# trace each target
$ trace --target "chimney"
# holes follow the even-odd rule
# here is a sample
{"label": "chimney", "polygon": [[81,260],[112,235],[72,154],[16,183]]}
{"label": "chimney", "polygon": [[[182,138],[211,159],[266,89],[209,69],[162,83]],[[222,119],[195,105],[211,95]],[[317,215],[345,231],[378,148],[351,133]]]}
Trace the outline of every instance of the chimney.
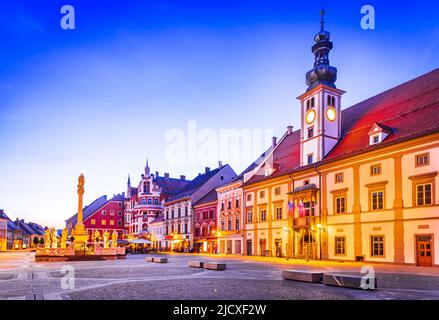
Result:
{"label": "chimney", "polygon": [[289,125],[288,127],[287,125],[287,133],[288,135],[292,133],[293,131],[293,126]]}
{"label": "chimney", "polygon": [[218,167],[220,170],[223,166],[223,165],[222,161],[218,161]]}
{"label": "chimney", "polygon": [[272,148],[273,150],[276,146],[277,141],[277,137],[272,137]]}
{"label": "chimney", "polygon": [[180,180],[181,180],[185,181],[186,177],[185,175],[180,175]]}
{"label": "chimney", "polygon": [[157,170],[155,173],[155,177],[159,177],[159,172]]}
{"label": "chimney", "polygon": [[169,178],[169,173],[165,173],[164,176],[165,178]]}
{"label": "chimney", "polygon": [[206,173],[210,172],[210,168],[209,167],[205,167],[205,173]]}

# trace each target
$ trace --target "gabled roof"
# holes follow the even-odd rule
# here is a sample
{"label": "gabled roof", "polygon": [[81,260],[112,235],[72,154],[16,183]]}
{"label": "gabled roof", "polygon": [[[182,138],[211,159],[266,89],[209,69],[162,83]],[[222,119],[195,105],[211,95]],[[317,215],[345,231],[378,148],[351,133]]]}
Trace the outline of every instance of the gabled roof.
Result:
{"label": "gabled roof", "polygon": [[[95,200],[90,204],[87,206],[83,208],[83,221],[87,218],[107,203],[108,203],[107,196],[105,195],[100,197]],[[77,213],[70,218],[66,220],[66,223],[70,222],[73,224],[71,225],[76,225],[77,221]]]}
{"label": "gabled roof", "polygon": [[190,181],[188,180],[179,179],[166,177],[157,176],[155,177],[154,178],[154,182],[158,184],[161,189],[162,187],[162,193],[166,195],[166,196],[170,196],[174,195],[178,193],[185,188],[186,185],[190,183]]}
{"label": "gabled roof", "polygon": [[216,189],[213,189],[203,197],[195,203],[194,203],[193,207],[198,206],[205,204],[211,203],[217,201],[217,194]]}
{"label": "gabled roof", "polygon": [[[439,131],[439,67],[435,70],[377,95],[342,111],[342,138],[323,161],[333,160],[403,141]],[[381,144],[369,146],[368,131],[375,122],[392,129],[393,134],[386,138]]]}
{"label": "gabled roof", "polygon": [[9,217],[5,214],[3,209],[1,209],[0,212],[0,219],[4,219],[9,220]]}
{"label": "gabled roof", "polygon": [[171,197],[168,201],[172,201],[180,199],[187,197],[189,197],[194,193],[204,184],[208,181],[215,175],[224,167],[220,167],[222,168],[217,168],[209,171],[209,172],[202,174],[200,174],[191,181],[177,194]]}
{"label": "gabled roof", "polygon": [[[321,162],[306,166],[300,167],[300,130],[295,131],[283,139],[276,148],[273,154],[273,164],[280,166],[271,176],[256,175],[246,182],[246,185],[280,176],[320,164],[329,162],[366,152],[439,131],[439,67],[430,72],[384,92],[341,111],[341,139]],[[369,131],[376,122],[384,129],[392,132],[383,142],[373,145],[369,145]]]}

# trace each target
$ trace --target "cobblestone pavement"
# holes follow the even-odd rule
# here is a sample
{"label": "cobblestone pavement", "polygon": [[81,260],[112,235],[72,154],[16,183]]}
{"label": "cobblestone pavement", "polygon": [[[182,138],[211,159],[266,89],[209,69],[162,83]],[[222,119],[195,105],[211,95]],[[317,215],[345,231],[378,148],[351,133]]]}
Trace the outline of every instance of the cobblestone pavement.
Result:
{"label": "cobblestone pavement", "polygon": [[[439,270],[435,268],[424,268],[382,265],[374,265],[378,280],[378,290],[372,291],[332,287],[321,284],[313,284],[282,280],[280,271],[290,269],[316,269],[328,272],[338,272],[359,274],[363,265],[354,263],[288,261],[279,259],[266,259],[254,257],[198,256],[177,254],[167,255],[170,261],[165,264],[150,263],[145,261],[145,255],[129,255],[126,260],[58,263],[36,262],[32,253],[0,253],[0,299],[54,300],[59,299],[157,299],[213,299],[217,300],[246,299],[365,299],[377,300],[404,299],[439,299]],[[227,263],[227,269],[223,271],[214,271],[187,267],[188,260],[202,259],[208,261],[219,261]],[[64,290],[61,285],[66,274],[62,268],[67,266],[74,269],[74,289]]]}

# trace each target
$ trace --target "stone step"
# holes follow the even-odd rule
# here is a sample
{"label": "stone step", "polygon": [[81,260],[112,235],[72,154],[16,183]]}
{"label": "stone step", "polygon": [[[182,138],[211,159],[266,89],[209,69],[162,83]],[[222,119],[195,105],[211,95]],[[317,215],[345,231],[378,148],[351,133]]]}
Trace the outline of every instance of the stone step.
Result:
{"label": "stone step", "polygon": [[147,257],[146,260],[146,262],[154,262],[154,257]]}
{"label": "stone step", "polygon": [[301,281],[302,282],[317,283],[321,282],[323,278],[323,272],[312,271],[296,270],[286,270],[282,271],[282,278],[285,280]]}
{"label": "stone step", "polygon": [[155,258],[152,260],[156,263],[166,263],[168,262],[168,258],[160,257],[162,258]]}
{"label": "stone step", "polygon": [[204,262],[202,261],[189,261],[188,264],[189,267],[198,268],[203,268],[204,266]]}
{"label": "stone step", "polygon": [[207,262],[203,264],[205,269],[214,270],[225,270],[226,268],[226,263],[211,262]]}
{"label": "stone step", "polygon": [[362,282],[363,276],[340,274],[323,274],[323,282],[325,285],[342,287],[349,288],[368,290],[373,290],[377,288],[377,277],[371,278],[362,287]]}

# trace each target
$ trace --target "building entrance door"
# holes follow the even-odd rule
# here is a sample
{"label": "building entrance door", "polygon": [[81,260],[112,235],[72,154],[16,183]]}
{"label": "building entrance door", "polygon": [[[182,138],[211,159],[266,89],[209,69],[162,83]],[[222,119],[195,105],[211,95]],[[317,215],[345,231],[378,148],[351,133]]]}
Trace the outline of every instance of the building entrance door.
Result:
{"label": "building entrance door", "polygon": [[262,256],[266,256],[267,254],[266,239],[261,239],[259,240],[260,248],[260,255]]}
{"label": "building entrance door", "polygon": [[275,239],[275,253],[276,257],[282,257],[282,240],[280,239]]}
{"label": "building entrance door", "polygon": [[416,245],[417,251],[417,265],[420,266],[424,266],[431,267],[432,265],[432,259],[433,245],[432,236],[418,236],[416,237],[417,247]]}
{"label": "building entrance door", "polygon": [[252,249],[253,243],[252,245],[252,240],[247,240],[247,255],[250,256],[252,255]]}

